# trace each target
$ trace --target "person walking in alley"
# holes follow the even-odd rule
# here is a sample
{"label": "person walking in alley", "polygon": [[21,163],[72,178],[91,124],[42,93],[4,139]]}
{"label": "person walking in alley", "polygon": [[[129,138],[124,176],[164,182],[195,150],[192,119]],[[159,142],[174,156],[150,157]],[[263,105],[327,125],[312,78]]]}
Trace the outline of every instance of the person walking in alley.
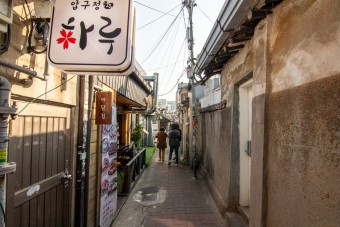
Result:
{"label": "person walking in alley", "polygon": [[180,144],[181,138],[181,132],[180,132],[178,124],[174,124],[170,127],[172,128],[169,133],[169,146],[170,144],[169,160],[168,164],[169,166],[171,165],[172,155],[173,151],[175,151],[176,164],[178,165],[178,160],[179,160],[178,156],[178,152]]}
{"label": "person walking in alley", "polygon": [[166,138],[168,137],[167,133],[166,133],[164,128],[160,128],[160,130],[156,135],[155,137],[157,138],[157,147],[159,150],[159,161],[165,161],[165,150],[167,147]]}

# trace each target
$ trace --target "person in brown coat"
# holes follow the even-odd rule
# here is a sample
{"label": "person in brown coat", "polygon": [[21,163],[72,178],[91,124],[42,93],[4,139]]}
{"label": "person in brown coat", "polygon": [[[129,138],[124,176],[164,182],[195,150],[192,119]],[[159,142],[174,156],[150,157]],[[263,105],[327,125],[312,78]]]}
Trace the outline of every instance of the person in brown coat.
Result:
{"label": "person in brown coat", "polygon": [[157,147],[159,150],[159,161],[164,161],[165,150],[167,147],[166,138],[168,137],[167,133],[166,133],[164,128],[160,128],[160,130],[156,135],[155,137],[157,138]]}

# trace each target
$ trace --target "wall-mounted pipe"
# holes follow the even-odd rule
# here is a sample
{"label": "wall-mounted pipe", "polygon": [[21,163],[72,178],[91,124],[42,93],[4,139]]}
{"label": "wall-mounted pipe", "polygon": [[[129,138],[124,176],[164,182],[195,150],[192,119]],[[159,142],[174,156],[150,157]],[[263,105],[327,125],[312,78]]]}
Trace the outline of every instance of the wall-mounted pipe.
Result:
{"label": "wall-mounted pipe", "polygon": [[34,78],[37,78],[44,81],[47,81],[49,77],[48,70],[48,63],[46,58],[45,65],[45,73],[41,76],[37,74],[37,72],[23,67],[19,66],[18,65],[7,62],[0,59],[0,65],[4,66],[11,69],[24,73]]}
{"label": "wall-mounted pipe", "polygon": [[144,113],[147,115],[149,115],[155,112],[156,111],[158,95],[158,78],[159,74],[158,73],[154,73],[154,74],[153,78],[149,80],[149,78],[145,80],[150,81],[153,79],[154,84],[153,85],[153,104],[151,108]]}

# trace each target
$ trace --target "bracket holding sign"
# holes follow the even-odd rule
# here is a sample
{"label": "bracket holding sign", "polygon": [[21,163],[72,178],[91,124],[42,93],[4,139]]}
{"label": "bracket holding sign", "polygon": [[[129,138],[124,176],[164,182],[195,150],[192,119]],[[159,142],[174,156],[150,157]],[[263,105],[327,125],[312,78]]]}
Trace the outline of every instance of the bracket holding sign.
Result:
{"label": "bracket holding sign", "polygon": [[51,65],[68,73],[124,75],[129,75],[134,69],[134,65],[135,61],[134,57],[135,27],[135,12],[133,0],[126,0],[104,1],[102,5],[99,1],[92,1],[93,4],[88,4],[90,2],[86,0],[87,4],[80,4],[76,1],[64,0],[57,0],[53,12],[48,49],[48,59]]}

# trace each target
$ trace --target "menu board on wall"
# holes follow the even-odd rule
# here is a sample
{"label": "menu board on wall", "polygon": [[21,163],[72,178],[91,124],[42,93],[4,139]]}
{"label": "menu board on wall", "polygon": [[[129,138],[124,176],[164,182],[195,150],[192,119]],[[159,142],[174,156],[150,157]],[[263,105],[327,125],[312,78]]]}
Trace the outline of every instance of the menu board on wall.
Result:
{"label": "menu board on wall", "polygon": [[112,107],[112,124],[107,125],[103,125],[102,130],[102,165],[101,188],[101,192],[100,215],[100,227],[106,227],[111,226],[117,206],[117,128],[116,124],[117,122],[116,107]]}

